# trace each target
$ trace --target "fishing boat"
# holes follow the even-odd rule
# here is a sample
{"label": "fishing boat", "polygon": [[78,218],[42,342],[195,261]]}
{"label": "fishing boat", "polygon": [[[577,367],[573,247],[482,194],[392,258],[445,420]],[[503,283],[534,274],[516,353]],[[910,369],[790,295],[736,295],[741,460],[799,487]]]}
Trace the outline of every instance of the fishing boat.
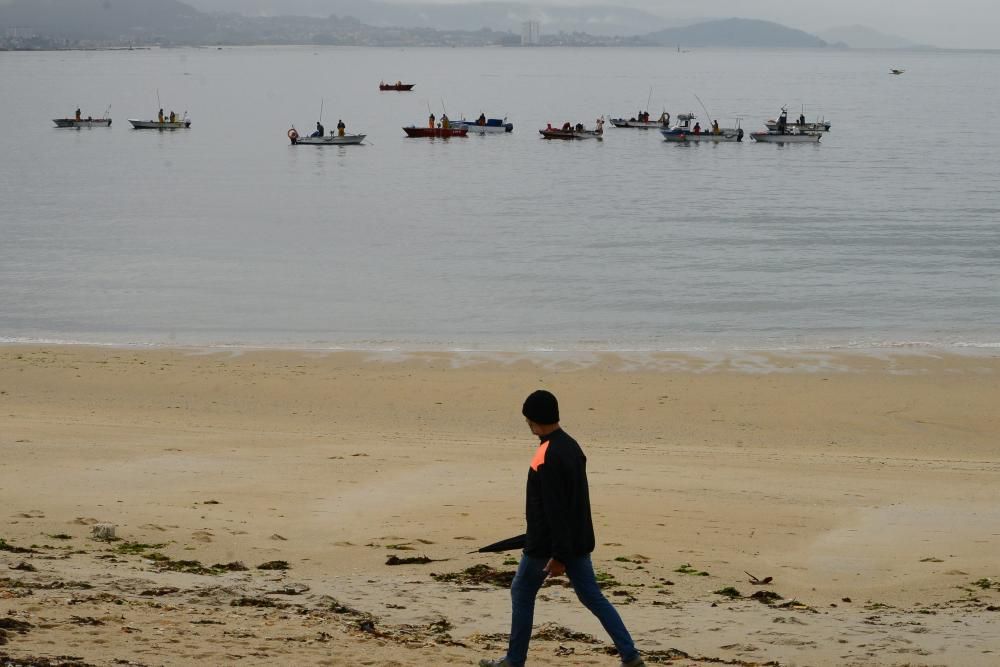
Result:
{"label": "fishing boat", "polygon": [[410,91],[414,88],[415,84],[404,84],[398,80],[395,84],[387,84],[380,81],[379,88],[380,91],[397,91],[399,92]]}
{"label": "fishing boat", "polygon": [[472,121],[463,119],[456,121],[450,121],[451,127],[465,127],[469,134],[503,134],[513,132],[513,124],[508,122],[506,118],[501,119],[497,118],[486,118],[482,114],[479,119]]}
{"label": "fishing boat", "polygon": [[648,113],[639,114],[639,118],[613,118],[609,121],[614,127],[619,128],[656,129],[669,128],[670,120],[670,114],[664,111],[657,120],[648,120],[649,116]]}
{"label": "fishing boat", "polygon": [[79,107],[76,111],[74,117],[70,118],[53,119],[53,121],[58,128],[110,127],[112,122],[109,116],[110,112],[110,105],[101,118],[87,117],[83,118]]}
{"label": "fishing boat", "polygon": [[[829,132],[831,128],[832,123],[824,120],[820,120],[810,123],[805,121],[804,116],[800,116],[799,120],[788,127],[794,127],[804,132]],[[778,131],[779,120],[775,119],[769,119],[765,124],[769,131]]]}
{"label": "fishing boat", "polygon": [[367,136],[363,134],[351,134],[339,135],[331,131],[329,135],[325,136],[300,136],[294,127],[288,130],[287,135],[292,145],[307,145],[320,146],[343,145],[360,145]]}
{"label": "fishing boat", "polygon": [[456,127],[425,127],[407,126],[402,128],[408,137],[414,138],[419,137],[443,138],[454,137],[466,137],[469,131],[466,126]]}
{"label": "fishing boat", "polygon": [[550,125],[546,128],[538,130],[544,139],[554,139],[575,140],[592,139],[603,140],[603,126],[604,122],[603,118],[597,119],[595,129],[591,130],[587,130],[581,122],[572,127],[568,122],[559,128],[554,128]]}
{"label": "fishing boat", "polygon": [[744,132],[737,121],[737,126],[732,128],[701,128],[697,121],[692,127],[691,122],[696,120],[696,116],[692,113],[678,115],[678,123],[672,128],[664,128],[660,130],[665,140],[671,142],[741,142],[744,136]]}
{"label": "fishing boat", "polygon": [[821,131],[812,131],[805,129],[805,124],[787,124],[787,109],[782,107],[780,116],[774,123],[774,129],[771,129],[769,120],[767,132],[751,132],[751,138],[760,143],[818,143],[822,135]]}
{"label": "fishing boat", "polygon": [[127,119],[131,123],[134,129],[154,129],[163,130],[186,129],[190,128],[192,122],[185,112],[184,116],[171,121],[167,119],[161,120],[149,120]]}

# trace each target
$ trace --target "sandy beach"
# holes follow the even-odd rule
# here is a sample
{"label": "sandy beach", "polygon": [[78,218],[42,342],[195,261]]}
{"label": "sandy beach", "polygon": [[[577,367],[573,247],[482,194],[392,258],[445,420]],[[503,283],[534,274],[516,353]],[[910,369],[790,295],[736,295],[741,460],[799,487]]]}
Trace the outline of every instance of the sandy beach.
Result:
{"label": "sandy beach", "polygon": [[[0,352],[0,664],[149,665],[467,665],[503,655],[509,620],[508,578],[513,554],[468,554],[477,547],[522,532],[525,475],[536,443],[520,415],[521,400],[538,387],[560,397],[564,427],[587,451],[597,541],[594,564],[650,664],[907,665],[997,665],[1000,653],[1000,354],[955,355],[916,349],[889,352],[588,354],[386,353],[10,346]],[[616,665],[606,635],[568,589],[556,583],[541,594],[529,665]],[[96,526],[114,526],[115,540],[94,539]],[[431,562],[389,565],[393,557]]]}

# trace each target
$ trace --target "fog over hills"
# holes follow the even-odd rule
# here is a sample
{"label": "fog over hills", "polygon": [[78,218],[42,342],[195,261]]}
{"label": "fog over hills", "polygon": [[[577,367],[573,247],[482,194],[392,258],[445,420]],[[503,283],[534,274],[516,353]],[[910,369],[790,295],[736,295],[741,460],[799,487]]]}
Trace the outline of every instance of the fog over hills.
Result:
{"label": "fog over hills", "polygon": [[831,43],[841,43],[851,48],[874,49],[890,49],[927,48],[927,45],[921,45],[901,37],[883,33],[866,26],[858,25],[836,27],[821,31],[816,35]]}

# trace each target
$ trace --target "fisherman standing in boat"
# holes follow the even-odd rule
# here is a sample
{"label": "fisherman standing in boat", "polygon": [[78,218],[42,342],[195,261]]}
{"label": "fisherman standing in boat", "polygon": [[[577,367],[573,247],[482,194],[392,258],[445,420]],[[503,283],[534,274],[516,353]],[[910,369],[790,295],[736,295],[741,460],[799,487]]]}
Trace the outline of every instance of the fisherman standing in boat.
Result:
{"label": "fisherman standing in boat", "polygon": [[158,122],[162,124],[165,122],[164,113],[163,109],[161,108],[160,107],[158,114]]}
{"label": "fisherman standing in boat", "polygon": [[450,122],[446,114],[447,113],[443,113],[441,119],[441,124],[443,129],[449,129],[450,125]]}
{"label": "fisherman standing in boat", "polygon": [[477,120],[477,125],[484,126],[485,126],[487,122],[486,120],[485,113],[483,112],[482,111],[480,116]]}
{"label": "fisherman standing in boat", "polygon": [[337,128],[338,132],[338,136],[342,137],[345,136],[345,132],[346,126],[342,120],[338,120]]}
{"label": "fisherman standing in boat", "polygon": [[432,111],[429,116],[428,125],[429,129],[434,129],[435,127],[435,122],[436,118]]}
{"label": "fisherman standing in boat", "polygon": [[176,118],[177,118],[175,113],[172,109],[169,115],[169,121],[172,125],[176,122]]}
{"label": "fisherman standing in boat", "polygon": [[721,134],[721,131],[717,120],[713,120],[712,125],[712,131],[714,135],[718,135]]}
{"label": "fisherman standing in boat", "polygon": [[78,107],[75,112],[75,120],[80,121],[82,117],[82,113],[80,108]]}
{"label": "fisherman standing in boat", "polygon": [[593,527],[586,470],[586,457],[579,444],[560,427],[558,402],[553,394],[543,389],[529,394],[521,410],[531,431],[541,442],[530,463],[527,482],[525,547],[515,576],[511,584],[512,620],[507,655],[499,660],[480,660],[479,667],[522,667],[526,661],[531,637],[536,595],[547,578],[567,575],[579,600],[596,616],[614,643],[623,667],[645,667],[618,612],[603,594],[597,582],[590,555],[596,543]]}

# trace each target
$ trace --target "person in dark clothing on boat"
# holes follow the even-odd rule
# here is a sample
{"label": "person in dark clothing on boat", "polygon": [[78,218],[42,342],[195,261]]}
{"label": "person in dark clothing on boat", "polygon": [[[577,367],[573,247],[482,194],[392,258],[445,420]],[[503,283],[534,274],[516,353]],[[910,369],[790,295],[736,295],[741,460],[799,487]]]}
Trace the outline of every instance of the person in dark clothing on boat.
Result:
{"label": "person in dark clothing on boat", "polygon": [[485,113],[481,113],[480,117],[477,120],[477,124],[481,126],[485,126],[487,124],[487,120],[485,116]]}
{"label": "person in dark clothing on boat", "polygon": [[340,118],[337,125],[338,136],[342,137],[345,136],[346,125],[344,123]]}
{"label": "person in dark clothing on boat", "polygon": [[694,125],[693,131],[695,135],[700,135],[701,131],[701,129],[700,122],[696,122],[695,127]]}
{"label": "person in dark clothing on boat", "polygon": [[436,117],[433,113],[430,113],[428,121],[428,126],[430,129],[434,129]]}
{"label": "person in dark clothing on boat", "polygon": [[177,117],[174,111],[172,109],[169,115],[169,122],[171,123],[175,123]]}
{"label": "person in dark clothing on boat", "polygon": [[82,113],[80,108],[77,108],[75,112],[75,120],[80,121],[82,117]]}
{"label": "person in dark clothing on boat", "polygon": [[161,108],[158,113],[158,122],[162,124],[163,123],[165,122],[164,113],[163,109]]}
{"label": "person in dark clothing on boat", "polygon": [[787,127],[787,113],[784,109],[779,116],[777,123],[778,134],[786,135]]}
{"label": "person in dark clothing on boat", "polygon": [[547,578],[567,575],[580,601],[595,615],[611,638],[618,652],[622,667],[645,667],[618,612],[603,594],[597,582],[590,556],[596,543],[593,526],[586,469],[586,457],[579,444],[560,427],[558,400],[549,391],[539,390],[529,395],[522,406],[522,412],[531,431],[541,442],[531,461],[528,473],[526,500],[526,543],[518,569],[511,585],[512,611],[511,632],[506,656],[497,660],[480,660],[480,667],[522,667],[526,661],[531,636],[536,595]]}
{"label": "person in dark clothing on boat", "polygon": [[316,131],[309,136],[313,137],[323,137],[325,134],[325,129],[321,122],[318,121],[316,124]]}
{"label": "person in dark clothing on boat", "polygon": [[798,120],[798,125],[803,126],[806,124],[806,120],[804,114],[800,114],[800,116]]}

